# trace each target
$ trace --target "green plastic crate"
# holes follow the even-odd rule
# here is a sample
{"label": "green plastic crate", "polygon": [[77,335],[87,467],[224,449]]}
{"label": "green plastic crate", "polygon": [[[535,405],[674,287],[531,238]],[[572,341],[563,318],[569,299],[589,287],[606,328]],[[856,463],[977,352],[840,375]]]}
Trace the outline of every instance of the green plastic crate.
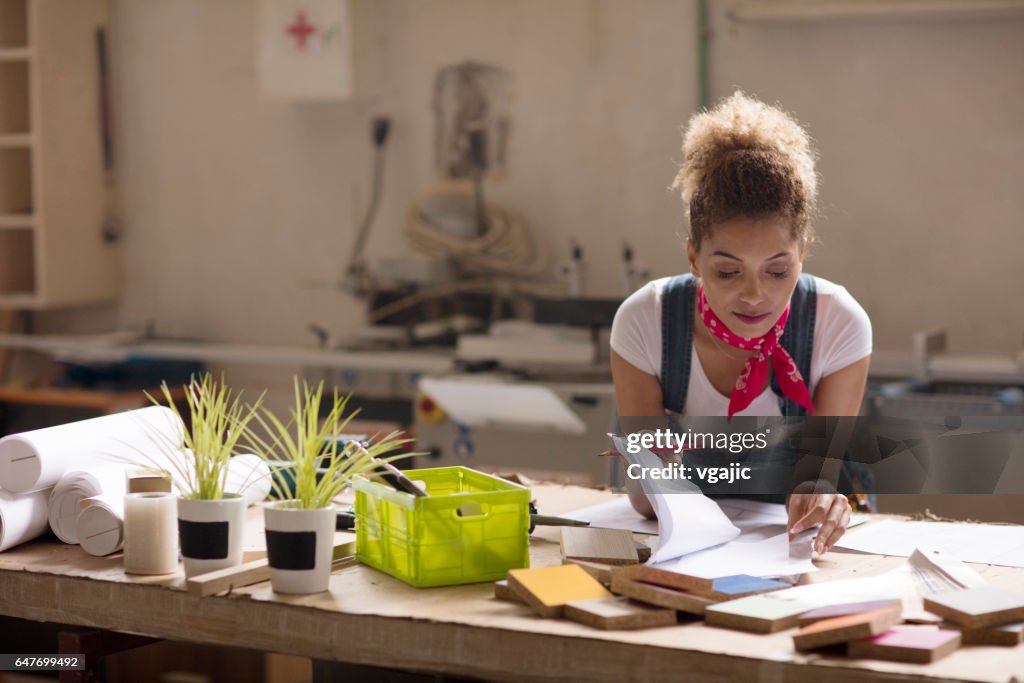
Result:
{"label": "green plastic crate", "polygon": [[425,482],[428,496],[418,497],[360,477],[354,479],[357,546],[356,555],[360,561],[417,587],[441,586],[491,581],[506,578],[508,569],[529,567],[529,489],[465,467],[446,467],[405,471],[412,480]]}

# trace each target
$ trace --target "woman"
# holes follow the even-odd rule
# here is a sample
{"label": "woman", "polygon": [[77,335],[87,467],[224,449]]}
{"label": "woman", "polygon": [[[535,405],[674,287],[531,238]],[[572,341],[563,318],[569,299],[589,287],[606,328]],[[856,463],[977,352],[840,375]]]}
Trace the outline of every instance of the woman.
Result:
{"label": "woman", "polygon": [[[685,248],[692,276],[659,279],[645,285],[626,300],[617,313],[611,335],[611,363],[619,416],[660,416],[676,413],[692,416],[763,416],[801,414],[857,416],[865,387],[871,351],[871,325],[866,313],[843,286],[801,272],[813,237],[811,222],[815,208],[817,181],[808,135],[788,114],[737,92],[711,111],[693,116],[689,123],[683,143],[684,162],[673,187],[681,191],[691,225]],[[814,541],[815,552],[825,552],[842,536],[851,518],[847,497],[838,493],[794,493],[787,498],[790,535],[820,525]],[[632,505],[646,516],[653,516],[652,506],[635,481],[629,481]]]}

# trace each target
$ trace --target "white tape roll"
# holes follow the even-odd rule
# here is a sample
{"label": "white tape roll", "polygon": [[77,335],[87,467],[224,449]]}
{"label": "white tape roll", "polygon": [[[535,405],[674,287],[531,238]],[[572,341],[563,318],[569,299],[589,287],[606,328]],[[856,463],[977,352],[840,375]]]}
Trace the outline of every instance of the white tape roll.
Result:
{"label": "white tape roll", "polygon": [[155,575],[173,573],[178,567],[177,498],[173,493],[128,493],[124,500],[124,564],[126,573]]}

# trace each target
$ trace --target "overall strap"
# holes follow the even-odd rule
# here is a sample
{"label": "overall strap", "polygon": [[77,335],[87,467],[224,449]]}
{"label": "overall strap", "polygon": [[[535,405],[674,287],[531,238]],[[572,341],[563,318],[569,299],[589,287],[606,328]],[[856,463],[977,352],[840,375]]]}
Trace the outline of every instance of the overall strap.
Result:
{"label": "overall strap", "polygon": [[697,289],[697,279],[691,274],[682,274],[672,278],[667,282],[662,295],[662,350],[661,381],[664,409],[681,413],[685,407],[691,370],[694,307]]}
{"label": "overall strap", "polygon": [[[816,319],[816,308],[817,298],[814,277],[806,273],[802,273],[791,298],[789,317],[784,331],[779,343],[792,357],[805,382],[810,390],[810,375]],[[771,388],[779,398],[782,416],[806,416],[806,409],[783,395],[773,372],[771,379]]]}

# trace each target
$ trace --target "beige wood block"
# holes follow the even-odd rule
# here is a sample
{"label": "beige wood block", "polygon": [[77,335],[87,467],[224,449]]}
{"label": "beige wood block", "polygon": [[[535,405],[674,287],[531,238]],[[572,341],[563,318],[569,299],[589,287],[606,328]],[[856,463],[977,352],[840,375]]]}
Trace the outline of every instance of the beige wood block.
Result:
{"label": "beige wood block", "polygon": [[[187,579],[186,589],[191,595],[208,596],[228,592],[234,589],[270,580],[270,568],[266,557],[235,566],[203,574]],[[332,557],[332,570],[354,564],[355,540],[334,545]]]}
{"label": "beige wood block", "polygon": [[898,604],[883,609],[840,616],[821,620],[800,629],[793,637],[794,646],[799,652],[878,635],[901,621],[901,608]]}
{"label": "beige wood block", "polygon": [[678,590],[634,580],[626,575],[619,573],[613,573],[611,588],[614,593],[626,596],[645,603],[697,615],[704,615],[706,607],[715,603],[713,599]]}
{"label": "beige wood block", "polygon": [[634,540],[634,543],[637,550],[638,560],[641,563],[647,562],[650,558],[652,554],[652,550],[650,546],[643,542]]}
{"label": "beige wood block", "polygon": [[566,604],[564,609],[565,617],[571,620],[604,630],[628,630],[677,624],[677,610],[652,606],[622,597],[613,598],[571,602]]}
{"label": "beige wood block", "polygon": [[709,596],[713,590],[713,579],[688,575],[656,568],[648,565],[616,567],[614,573],[639,581],[664,587]]}
{"label": "beige wood block", "polygon": [[612,597],[608,590],[579,566],[571,564],[529,569],[511,569],[508,574],[508,584],[524,602],[542,616],[551,618],[561,616],[565,603],[573,601]]}
{"label": "beige wood block", "polygon": [[792,601],[786,601],[763,595],[756,595],[710,605],[705,613],[706,624],[760,633],[772,633],[790,628],[797,625],[800,614],[811,609],[814,605]]}
{"label": "beige wood block", "polygon": [[494,596],[496,599],[526,604],[519,596],[509,585],[507,579],[505,579],[494,582]]}
{"label": "beige wood block", "polygon": [[925,597],[923,601],[925,609],[961,626],[975,628],[1001,625],[1024,621],[1024,596],[988,585],[978,587],[944,592]]}
{"label": "beige wood block", "polygon": [[563,564],[573,564],[578,565],[594,578],[604,585],[607,586],[611,584],[613,572],[615,568],[613,565],[576,559],[563,558]]}
{"label": "beige wood block", "polygon": [[576,559],[614,565],[623,565],[639,563],[638,553],[632,533],[628,530],[580,527],[562,527],[560,544],[562,557],[566,559]]}
{"label": "beige wood block", "polygon": [[944,628],[954,628],[960,631],[963,645],[992,645],[1013,647],[1024,642],[1024,622],[1017,623],[991,627],[973,628],[962,627],[949,623],[943,623]]}

